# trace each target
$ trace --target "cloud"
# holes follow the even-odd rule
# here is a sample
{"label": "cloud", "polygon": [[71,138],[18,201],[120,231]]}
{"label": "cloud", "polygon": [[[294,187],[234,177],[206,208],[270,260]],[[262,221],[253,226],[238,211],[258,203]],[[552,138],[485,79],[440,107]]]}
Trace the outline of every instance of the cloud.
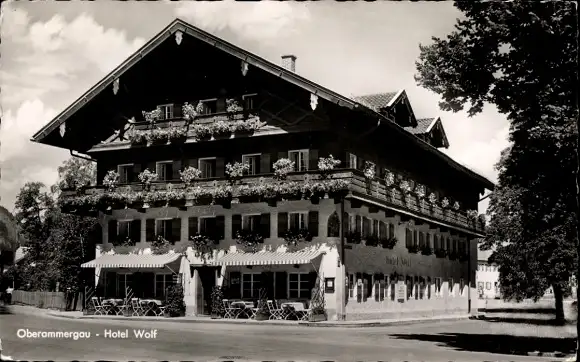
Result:
{"label": "cloud", "polygon": [[103,27],[90,16],[83,13],[67,22],[64,17],[56,15],[45,21],[32,22],[28,13],[8,2],[8,6],[3,6],[1,34],[2,67],[0,71],[0,82],[2,86],[0,101],[4,115],[0,129],[2,174],[0,186],[1,203],[11,210],[17,192],[27,181],[39,181],[51,186],[56,180],[57,174],[56,169],[69,155],[68,151],[29,142],[31,136],[54,117],[57,113],[101,79],[104,75],[116,67],[145,42],[143,38],[130,39],[123,30]]}
{"label": "cloud", "polygon": [[297,3],[271,1],[253,2],[222,1],[213,2],[183,2],[174,10],[177,16],[207,31],[218,32],[228,29],[243,38],[263,42],[278,40],[282,37],[297,32],[302,22],[310,21],[310,13],[308,8],[305,4]]}

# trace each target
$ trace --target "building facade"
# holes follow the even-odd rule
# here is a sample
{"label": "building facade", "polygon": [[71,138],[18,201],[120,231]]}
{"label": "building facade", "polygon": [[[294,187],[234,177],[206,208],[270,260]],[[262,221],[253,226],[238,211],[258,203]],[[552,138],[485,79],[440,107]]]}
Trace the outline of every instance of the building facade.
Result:
{"label": "building facade", "polygon": [[83,266],[95,269],[97,294],[123,296],[130,284],[134,293],[163,299],[168,284],[183,283],[188,315],[209,313],[211,288],[222,285],[228,299],[253,300],[260,298],[300,301],[323,309],[329,319],[361,319],[467,313],[476,294],[477,238],[483,236],[484,224],[476,212],[480,196],[494,184],[449,158],[437,149],[449,145],[440,118],[417,119],[404,91],[347,98],[296,75],[296,56],[283,56],[283,66],[275,65],[177,19],[34,136],[32,140],[84,154],[97,162],[98,186],[63,191],[60,202],[64,212],[97,215],[103,228],[102,244],[97,246],[97,258]]}

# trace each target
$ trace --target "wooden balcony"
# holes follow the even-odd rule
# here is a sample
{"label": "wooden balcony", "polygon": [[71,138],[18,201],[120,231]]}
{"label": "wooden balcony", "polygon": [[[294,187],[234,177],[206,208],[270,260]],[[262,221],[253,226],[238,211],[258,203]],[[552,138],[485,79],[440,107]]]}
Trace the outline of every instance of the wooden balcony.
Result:
{"label": "wooden balcony", "polygon": [[419,198],[413,194],[405,195],[397,186],[386,186],[383,179],[367,180],[361,171],[340,169],[331,171],[327,179],[321,178],[320,171],[298,172],[289,174],[286,181],[275,180],[272,174],[265,174],[257,176],[246,176],[232,185],[226,178],[202,179],[187,187],[182,181],[153,182],[149,187],[136,183],[121,185],[111,192],[102,186],[91,187],[80,190],[63,190],[59,200],[64,211],[73,212],[107,210],[127,208],[145,209],[149,207],[161,207],[166,206],[185,207],[215,203],[219,203],[228,208],[231,203],[246,202],[263,202],[274,203],[280,200],[310,199],[315,203],[320,199],[328,197],[338,200],[343,197],[351,200],[351,208],[360,204],[384,209],[387,215],[399,213],[404,218],[412,218],[434,223],[433,227],[448,225],[478,234],[484,234],[484,224],[478,219],[468,218],[465,210],[453,210],[449,208],[443,208],[438,204],[433,204],[425,198]]}

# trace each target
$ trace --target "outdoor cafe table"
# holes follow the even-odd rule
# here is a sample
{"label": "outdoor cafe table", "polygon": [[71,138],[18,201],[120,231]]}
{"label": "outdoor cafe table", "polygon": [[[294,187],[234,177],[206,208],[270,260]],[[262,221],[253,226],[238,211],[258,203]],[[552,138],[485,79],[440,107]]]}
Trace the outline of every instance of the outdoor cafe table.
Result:
{"label": "outdoor cafe table", "polygon": [[235,316],[236,320],[241,314],[245,316],[249,319],[253,318],[255,314],[254,307],[254,302],[248,301],[235,301],[231,303],[231,307],[237,309]]}
{"label": "outdoor cafe table", "polygon": [[121,308],[118,308],[124,304],[124,299],[110,298],[108,299],[104,299],[101,303],[103,306],[107,315],[110,311],[111,312],[118,315],[123,313]]}
{"label": "outdoor cafe table", "polygon": [[306,311],[304,307],[304,303],[300,302],[284,302],[286,303],[281,303],[281,309],[283,309],[284,313],[284,319],[287,319],[293,316],[300,320],[304,318],[304,313],[305,315]]}
{"label": "outdoor cafe table", "polygon": [[150,313],[152,313],[157,316],[157,308],[163,304],[160,300],[150,299],[141,299],[139,302],[143,308],[144,312],[143,313],[144,316],[146,316]]}

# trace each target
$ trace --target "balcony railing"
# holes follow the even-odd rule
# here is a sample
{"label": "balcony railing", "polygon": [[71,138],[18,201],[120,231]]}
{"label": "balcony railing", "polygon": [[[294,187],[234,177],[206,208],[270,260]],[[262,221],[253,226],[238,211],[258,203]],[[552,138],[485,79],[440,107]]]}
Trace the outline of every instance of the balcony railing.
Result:
{"label": "balcony railing", "polygon": [[208,179],[201,179],[189,186],[180,181],[152,182],[149,186],[139,183],[125,184],[109,190],[102,186],[91,187],[79,190],[62,190],[60,203],[64,210],[72,212],[83,210],[93,211],[129,208],[142,209],[167,206],[184,207],[199,205],[218,204],[228,207],[233,203],[242,202],[267,202],[271,204],[283,200],[291,200],[310,199],[314,204],[324,198],[333,198],[337,200],[350,194],[354,197],[358,196],[394,209],[403,210],[419,217],[443,222],[449,225],[484,233],[484,224],[480,219],[468,217],[465,211],[445,208],[412,194],[407,195],[395,186],[386,186],[384,180],[378,179],[368,181],[360,170],[332,170],[326,179],[319,171],[297,172],[289,174],[286,180],[275,180],[273,174],[265,174],[257,176],[246,176],[234,183],[224,178]]}

